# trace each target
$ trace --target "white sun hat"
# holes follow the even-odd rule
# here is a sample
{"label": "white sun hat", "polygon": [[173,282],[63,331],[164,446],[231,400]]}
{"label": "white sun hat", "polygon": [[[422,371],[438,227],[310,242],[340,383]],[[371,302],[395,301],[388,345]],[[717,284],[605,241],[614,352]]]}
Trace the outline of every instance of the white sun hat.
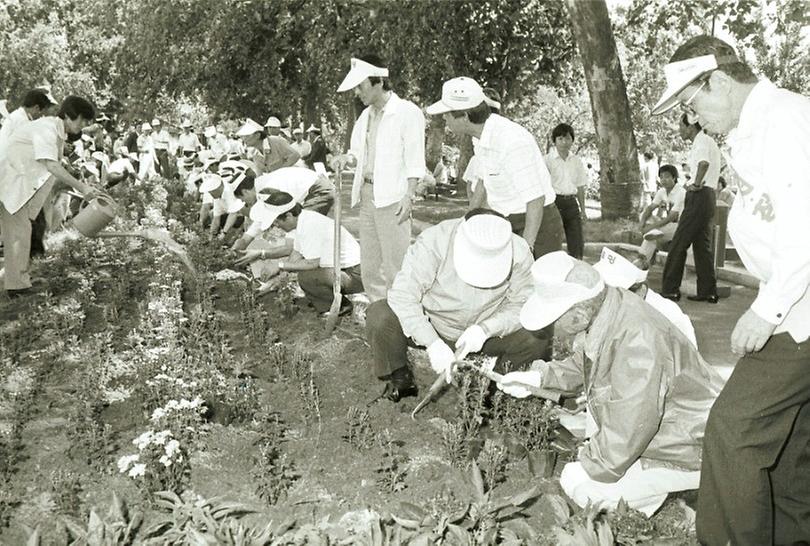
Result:
{"label": "white sun hat", "polygon": [[599,272],[606,285],[627,289],[638,283],[646,281],[647,277],[647,272],[639,268],[623,256],[604,246],[600,257],[600,261],[594,264],[594,268]]}
{"label": "white sun hat", "polygon": [[193,128],[193,125],[191,121],[189,120],[185,120],[181,123],[181,127],[184,128]]}
{"label": "white sun hat", "polygon": [[202,182],[199,187],[200,193],[207,193],[212,191],[216,189],[223,184],[223,180],[219,175],[212,173],[202,173]]}
{"label": "white sun hat", "polygon": [[357,58],[351,58],[351,65],[350,70],[345,77],[338,88],[336,92],[345,92],[353,89],[362,83],[366,78],[373,77],[388,77],[389,73],[388,69],[383,67],[379,67]]}
{"label": "white sun hat", "polygon": [[143,131],[147,131],[147,130],[151,131],[152,130],[152,126],[148,123],[143,123],[141,127],[142,132]]}
{"label": "white sun hat", "polygon": [[264,127],[278,128],[282,127],[281,126],[281,122],[278,118],[274,116],[270,116],[267,120]]}
{"label": "white sun hat", "polygon": [[160,120],[156,118],[155,118],[151,121],[151,125],[154,126],[160,126],[161,124]]}
{"label": "white sun hat", "polygon": [[557,251],[545,255],[536,260],[531,269],[534,285],[534,292],[528,299],[521,309],[520,318],[522,326],[528,330],[539,330],[551,324],[577,303],[585,301],[598,295],[604,288],[604,281],[600,278],[594,287],[587,287],[580,284],[566,281],[567,277],[578,261],[563,251]]}
{"label": "white sun hat", "polygon": [[293,135],[298,134],[303,134],[303,130],[301,127],[297,127],[293,129],[292,132]]}
{"label": "white sun hat", "polygon": [[271,205],[259,200],[252,206],[249,215],[251,220],[258,223],[263,231],[270,228],[278,217],[293,208],[297,203],[295,199],[291,199],[290,202],[283,205]]}
{"label": "white sun hat", "polygon": [[255,121],[249,118],[247,118],[245,122],[236,133],[237,136],[242,137],[249,136],[256,133],[264,130],[264,128]]}
{"label": "white sun hat", "polygon": [[443,83],[441,100],[427,107],[426,112],[430,115],[437,115],[452,111],[470,109],[488,100],[483,91],[482,87],[473,79],[466,77],[457,77]]}
{"label": "white sun hat", "polygon": [[217,132],[216,128],[213,126],[209,126],[205,128],[204,132],[204,136],[208,138],[211,138],[215,136]]}
{"label": "white sun hat", "polygon": [[663,94],[651,111],[652,115],[656,115],[664,113],[678,104],[677,95],[697,79],[724,64],[739,61],[735,56],[726,56],[716,57],[713,53],[667,64],[664,69],[667,86]]}
{"label": "white sun hat", "polygon": [[311,124],[309,128],[308,127],[306,131],[307,133],[312,132],[319,133],[320,135],[321,131],[320,128],[316,126],[313,124]]}
{"label": "white sun hat", "polygon": [[478,214],[461,222],[455,233],[453,251],[453,261],[456,273],[466,283],[477,288],[489,288],[499,285],[505,281],[511,271],[513,255],[511,224],[504,218],[491,214]]}

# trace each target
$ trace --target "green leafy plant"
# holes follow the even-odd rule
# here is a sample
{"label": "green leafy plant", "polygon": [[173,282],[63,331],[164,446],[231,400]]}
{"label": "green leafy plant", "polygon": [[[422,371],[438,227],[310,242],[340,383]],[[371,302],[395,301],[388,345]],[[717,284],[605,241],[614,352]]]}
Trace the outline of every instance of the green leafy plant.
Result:
{"label": "green leafy plant", "polygon": [[[92,509],[86,522],[69,517],[63,517],[61,521],[65,528],[70,539],[69,544],[79,546],[105,546],[109,545],[124,546],[135,544],[135,537],[143,522],[143,515],[137,510],[130,511],[114,491],[112,498],[105,517],[100,516],[96,510]],[[28,546],[36,546],[40,545],[37,530],[29,540]]]}
{"label": "green leafy plant", "polygon": [[378,482],[383,488],[390,492],[395,492],[400,491],[406,488],[405,478],[407,474],[406,464],[407,459],[400,450],[402,442],[394,440],[389,430],[385,429],[378,437],[378,441],[382,450],[382,462],[376,471],[379,475]]}
{"label": "green leafy plant", "polygon": [[59,512],[64,515],[77,516],[81,514],[81,502],[79,496],[82,491],[81,483],[78,476],[74,473],[60,469],[52,472],[50,478],[52,492],[54,501]]}
{"label": "green leafy plant", "polygon": [[273,337],[272,334],[268,335],[270,328],[268,317],[266,312],[261,304],[257,302],[255,290],[250,283],[245,283],[239,293],[239,304],[242,323],[248,339],[253,346],[262,346],[268,339]]}
{"label": "green leafy plant", "polygon": [[347,428],[346,433],[342,436],[343,440],[356,449],[363,451],[369,449],[375,445],[375,434],[370,423],[368,411],[364,409],[354,406],[350,406],[347,411],[346,417],[347,423]]}
{"label": "green leafy plant", "polygon": [[629,507],[627,503],[622,499],[618,504],[617,508],[607,514],[606,521],[610,526],[614,536],[616,544],[624,546],[633,546],[648,541],[653,537],[654,529],[654,525],[652,521],[640,512]]}
{"label": "green leafy plant", "polygon": [[487,438],[477,460],[485,482],[486,489],[491,490],[505,479],[506,475],[507,459],[507,449],[499,443]]}
{"label": "green leafy plant", "polygon": [[286,454],[282,452],[281,447],[285,439],[286,428],[278,413],[273,412],[269,407],[264,407],[254,419],[254,427],[259,433],[259,437],[254,444],[258,449],[258,453],[254,458],[254,466],[252,474],[256,487],[256,494],[270,505],[276,504],[292,486],[299,476]]}
{"label": "green leafy plant", "polygon": [[613,534],[609,525],[604,519],[601,512],[589,504],[580,513],[570,518],[564,527],[554,527],[553,532],[558,546],[614,546]]}

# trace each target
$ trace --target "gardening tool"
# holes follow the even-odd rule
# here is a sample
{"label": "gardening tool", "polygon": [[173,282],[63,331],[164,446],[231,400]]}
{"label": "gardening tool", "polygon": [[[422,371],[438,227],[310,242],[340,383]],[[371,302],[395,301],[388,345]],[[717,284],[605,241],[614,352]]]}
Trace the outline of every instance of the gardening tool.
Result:
{"label": "gardening tool", "polygon": [[110,199],[102,195],[91,200],[73,219],[72,224],[80,233],[86,237],[94,237],[114,219],[116,213],[115,208],[115,203]]}
{"label": "gardening tool", "polygon": [[184,247],[175,241],[171,236],[168,231],[152,228],[142,229],[144,230],[123,232],[117,231],[105,231],[99,232],[97,236],[110,238],[117,237],[135,237],[153,241],[163,244],[171,252],[176,255],[189,270],[192,274],[196,274],[195,268]]}
{"label": "gardening tool", "polygon": [[[435,397],[445,386],[449,384],[446,379],[445,374],[441,373],[431,386],[426,395],[415,407],[411,414],[411,419],[416,420],[416,414],[431,402]],[[451,366],[455,368],[459,366],[463,366],[465,362],[459,359],[462,349],[457,349],[454,355],[454,361]]]}
{"label": "gardening tool", "polygon": [[331,334],[336,326],[339,316],[342,298],[340,281],[341,277],[340,257],[341,213],[341,190],[343,169],[338,167],[335,185],[334,210],[334,232],[333,255],[334,263],[333,296],[333,300],[326,320],[325,331],[327,335]]}

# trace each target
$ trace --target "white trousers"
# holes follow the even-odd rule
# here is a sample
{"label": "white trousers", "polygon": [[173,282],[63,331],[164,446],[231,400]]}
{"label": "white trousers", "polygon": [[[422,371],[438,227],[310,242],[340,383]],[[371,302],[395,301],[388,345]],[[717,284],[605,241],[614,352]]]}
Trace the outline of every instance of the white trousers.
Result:
{"label": "white trousers", "polygon": [[659,467],[643,469],[640,461],[636,461],[616,483],[605,483],[592,480],[579,461],[565,464],[560,479],[560,484],[565,493],[580,507],[584,507],[590,502],[592,506],[608,510],[615,509],[622,498],[632,508],[640,511],[649,517],[661,506],[670,492],[698,489],[700,479],[700,471],[683,471]]}
{"label": "white trousers", "polygon": [[[640,249],[640,252],[649,260],[651,259],[656,249],[671,241],[677,228],[677,222],[672,222],[663,226],[659,230],[663,233],[663,237],[661,237],[656,240],[649,240],[645,238],[642,242]],[[647,233],[644,234],[646,237]]]}

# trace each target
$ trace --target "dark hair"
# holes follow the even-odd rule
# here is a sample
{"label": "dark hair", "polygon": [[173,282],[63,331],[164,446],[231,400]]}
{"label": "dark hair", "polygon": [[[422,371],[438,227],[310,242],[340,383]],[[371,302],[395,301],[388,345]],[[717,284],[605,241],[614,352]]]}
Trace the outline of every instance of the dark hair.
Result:
{"label": "dark hair", "polygon": [[94,121],[96,114],[94,106],[87,100],[81,97],[70,95],[63,100],[57,116],[62,119],[69,118],[67,119],[74,120],[81,116],[84,120]]}
{"label": "dark hair", "polygon": [[[377,67],[384,68],[385,64],[380,55],[369,53],[358,56],[357,58]],[[389,78],[375,76],[371,76],[368,78],[370,85],[376,85],[382,83],[382,89],[386,91],[391,90]]]}
{"label": "dark hair", "polygon": [[681,123],[686,126],[689,127],[696,127],[698,131],[702,130],[702,128],[699,122],[691,123],[689,122],[688,115],[687,113],[683,113],[681,116]]}
{"label": "dark hair", "polygon": [[255,182],[255,178],[246,174],[242,180],[237,186],[234,190],[234,195],[238,197],[242,195],[245,191],[254,189]]}
{"label": "dark hair", "polygon": [[648,152],[644,152],[643,155],[647,160],[651,160],[654,158],[654,154],[652,152],[646,151]]}
{"label": "dark hair", "polygon": [[[484,95],[491,100],[501,103],[501,99],[500,95],[497,90],[490,87],[483,88]],[[489,106],[491,113],[499,113],[501,108],[493,106]]]}
{"label": "dark hair", "polygon": [[478,124],[484,124],[491,114],[490,108],[485,102],[481,102],[480,104],[470,109],[451,111],[450,114],[455,118],[460,118],[466,115],[471,123]]}
{"label": "dark hair", "polygon": [[718,178],[718,182],[721,187],[721,189],[725,189],[727,186],[728,185],[727,182],[723,176],[719,176]]}
{"label": "dark hair", "polygon": [[573,141],[575,137],[573,128],[569,125],[565,123],[561,123],[556,126],[552,131],[551,135],[552,137],[552,141],[555,141],[557,138],[569,135]]}
{"label": "dark hair", "polygon": [[749,66],[741,60],[732,46],[716,37],[705,35],[701,35],[692,38],[678,48],[670,59],[670,63],[712,54],[718,59],[718,70],[722,71],[739,83],[757,83],[758,79]]}
{"label": "dark hair", "polygon": [[506,219],[506,217],[498,212],[491,209],[483,208],[479,207],[471,210],[464,215],[464,219],[467,220],[475,216],[484,214],[493,215],[501,218]]}
{"label": "dark hair", "polygon": [[293,196],[286,192],[270,188],[268,189],[271,191],[264,192],[263,190],[262,194],[267,196],[265,203],[269,205],[276,206],[283,206],[288,204],[293,200]]}
{"label": "dark hair", "polygon": [[670,164],[665,164],[660,167],[658,172],[659,177],[663,173],[669,173],[676,183],[678,180],[678,171],[676,167]]}
{"label": "dark hair", "polygon": [[41,89],[33,89],[26,92],[22,101],[22,106],[26,108],[37,106],[41,109],[45,109],[52,104],[47,95],[47,92]]}
{"label": "dark hair", "polygon": [[303,209],[302,205],[300,203],[296,203],[291,209],[279,215],[278,218],[287,218],[288,216],[297,217],[300,215]]}

